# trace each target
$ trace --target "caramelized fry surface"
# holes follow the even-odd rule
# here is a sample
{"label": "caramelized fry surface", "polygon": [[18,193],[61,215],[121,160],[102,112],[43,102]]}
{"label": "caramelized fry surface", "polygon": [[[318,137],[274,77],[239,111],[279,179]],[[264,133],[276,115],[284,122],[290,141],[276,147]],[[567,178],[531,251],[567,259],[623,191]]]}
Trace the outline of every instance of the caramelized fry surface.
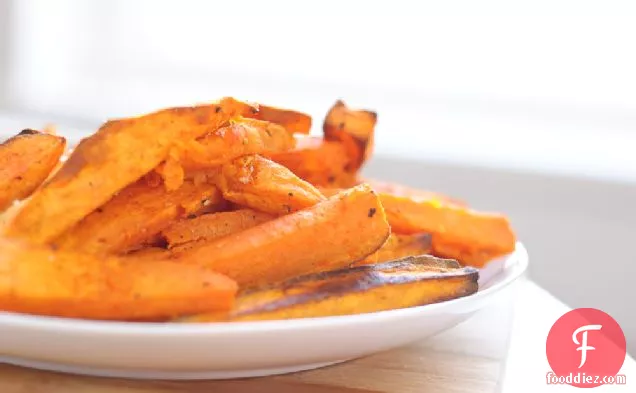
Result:
{"label": "caramelized fry surface", "polygon": [[462,268],[450,261],[439,260],[431,256],[422,256],[382,264],[356,267],[303,276],[277,285],[247,292],[239,295],[234,308],[229,312],[212,313],[199,315],[184,319],[188,322],[277,320],[359,314],[417,306],[468,296],[477,291],[478,271],[472,268]]}

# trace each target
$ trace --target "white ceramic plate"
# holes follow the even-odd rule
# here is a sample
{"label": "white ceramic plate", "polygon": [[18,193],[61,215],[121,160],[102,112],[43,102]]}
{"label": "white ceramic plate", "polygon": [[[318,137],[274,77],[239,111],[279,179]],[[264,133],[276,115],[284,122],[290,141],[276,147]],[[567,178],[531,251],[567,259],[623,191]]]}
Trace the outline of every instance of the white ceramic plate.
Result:
{"label": "white ceramic plate", "polygon": [[261,376],[299,371],[341,362],[409,344],[451,328],[491,302],[508,286],[523,275],[528,265],[527,250],[518,242],[515,253],[490,263],[480,274],[480,290],[474,295],[440,303],[404,309],[357,315],[294,320],[227,323],[181,324],[98,322],[4,313],[0,313],[0,361],[29,367],[81,374],[130,378],[175,379],[218,379]]}

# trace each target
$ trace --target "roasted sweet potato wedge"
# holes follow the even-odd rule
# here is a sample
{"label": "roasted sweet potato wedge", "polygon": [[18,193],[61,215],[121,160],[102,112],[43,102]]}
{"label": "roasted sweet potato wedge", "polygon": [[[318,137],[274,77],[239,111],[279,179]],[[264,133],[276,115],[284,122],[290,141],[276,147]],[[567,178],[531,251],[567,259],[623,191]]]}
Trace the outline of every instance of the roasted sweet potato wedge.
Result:
{"label": "roasted sweet potato wedge", "polygon": [[329,111],[323,123],[323,130],[325,139],[329,141],[337,141],[343,144],[349,158],[349,162],[346,168],[347,172],[356,172],[371,155],[373,149],[374,131],[377,120],[377,113],[364,110],[355,110],[348,108],[344,102],[339,100],[334,105]]}
{"label": "roasted sweet potato wedge", "polygon": [[251,113],[255,107],[231,98],[225,98],[216,103],[198,106],[166,109],[139,117],[110,121],[103,125],[96,133],[81,141],[59,171],[35,193],[9,226],[7,235],[26,237],[37,243],[45,243],[59,236],[90,213],[113,197],[116,193],[137,180],[164,161],[177,141],[186,142],[215,131],[234,117]]}
{"label": "roasted sweet potato wedge", "polygon": [[411,235],[404,235],[392,233],[383,246],[378,251],[361,261],[355,263],[354,266],[377,263],[395,260],[410,256],[416,256],[430,254],[432,250],[431,243],[431,235],[426,233],[415,234]]}
{"label": "roasted sweet potato wedge", "polygon": [[126,252],[142,244],[168,226],[177,219],[215,210],[223,201],[220,191],[210,183],[195,184],[194,180],[187,180],[177,191],[168,191],[161,185],[152,187],[143,179],[121,191],[112,199],[95,210],[53,242],[58,248],[97,254],[116,254]]}
{"label": "roasted sweet potato wedge", "polygon": [[[383,205],[394,236],[419,236],[425,233],[433,234],[427,246],[417,242],[412,245],[416,249],[403,248],[401,252],[409,253],[417,251],[419,243],[420,251],[426,251],[436,256],[455,259],[467,265],[481,267],[494,258],[515,251],[516,237],[504,215],[477,212],[466,207],[464,202],[444,195],[416,189],[395,184],[376,181],[372,181],[370,185],[376,190]],[[359,262],[361,264],[385,260],[390,257],[396,237],[387,242],[378,252]],[[325,196],[330,196],[340,192],[340,188],[318,187]],[[386,251],[385,256],[380,255]]]}
{"label": "roasted sweet potato wedge", "polygon": [[377,196],[367,185],[360,185],[301,211],[283,216],[237,233],[209,242],[204,242],[183,252],[172,252],[169,257],[187,263],[205,266],[234,279],[243,287],[249,287],[281,281],[303,274],[334,269],[346,266],[371,254],[381,247],[389,235],[390,230],[385,218],[383,209]]}
{"label": "roasted sweet potato wedge", "polygon": [[273,219],[273,215],[250,209],[242,209],[238,210],[203,215],[193,218],[185,218],[175,222],[162,231],[162,236],[170,248],[172,248],[197,241],[210,241],[242,231]]}
{"label": "roasted sweet potato wedge", "polygon": [[239,205],[267,213],[279,215],[297,211],[312,206],[321,201],[325,200],[324,196],[311,184],[301,179],[284,166],[257,155],[250,155],[238,158],[223,165],[217,183],[223,194],[224,198]]}
{"label": "roasted sweet potato wedge", "polygon": [[183,145],[182,150],[178,153],[183,166],[186,170],[204,169],[219,165],[241,156],[252,154],[272,154],[289,150],[295,147],[295,138],[283,126],[270,122],[247,118],[240,118],[231,121],[229,125],[212,132],[197,140]]}
{"label": "roasted sweet potato wedge", "polygon": [[66,146],[66,140],[61,137],[28,129],[0,144],[0,213],[17,200],[22,200],[30,196],[46,179],[57,166]]}
{"label": "roasted sweet potato wedge", "polygon": [[311,116],[303,113],[287,109],[285,109],[259,104],[258,107],[258,112],[252,115],[255,118],[278,124],[286,128],[291,133],[307,134],[311,131],[312,121]]}
{"label": "roasted sweet potato wedge", "polygon": [[350,159],[345,145],[338,141],[326,141],[321,138],[313,137],[297,138],[296,149],[270,155],[271,159],[286,167],[299,177],[315,186],[349,188],[359,183],[356,179],[357,173],[351,170]]}
{"label": "roasted sweet potato wedge", "polygon": [[6,311],[63,317],[106,320],[165,320],[188,314],[231,309],[237,289],[235,282],[202,266],[161,260],[110,257],[101,257],[68,251],[54,250],[46,246],[39,246],[27,243],[20,239],[0,238],[0,311]]}
{"label": "roasted sweet potato wedge", "polygon": [[308,275],[290,280],[277,285],[245,292],[238,295],[234,308],[229,312],[208,313],[182,319],[187,322],[277,320],[359,314],[418,306],[468,296],[478,291],[478,270],[471,268],[460,268],[456,262],[443,260],[430,256],[420,256],[374,265],[362,266]]}
{"label": "roasted sweet potato wedge", "polygon": [[394,233],[409,234],[425,232],[433,234],[432,245],[435,250],[435,243],[440,241],[444,244],[460,245],[463,249],[487,252],[492,255],[502,255],[514,251],[516,239],[507,218],[503,215],[484,213],[479,212],[452,204],[447,204],[436,199],[424,199],[409,197],[402,197],[389,194],[380,194],[380,198],[387,214],[387,218]]}

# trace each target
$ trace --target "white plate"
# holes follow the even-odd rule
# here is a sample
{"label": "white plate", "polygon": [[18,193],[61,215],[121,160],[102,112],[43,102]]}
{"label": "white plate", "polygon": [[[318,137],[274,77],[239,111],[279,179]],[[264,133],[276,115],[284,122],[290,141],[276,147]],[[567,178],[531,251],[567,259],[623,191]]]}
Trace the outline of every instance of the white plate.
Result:
{"label": "white plate", "polygon": [[526,249],[518,242],[515,253],[490,263],[480,274],[480,290],[475,295],[440,303],[404,309],[357,315],[294,320],[229,323],[179,324],[100,322],[0,313],[0,361],[30,367],[72,373],[114,377],[164,379],[218,379],[260,376],[285,373],[315,368],[348,360],[406,345],[444,331],[463,321],[501,295],[503,289],[523,275],[528,265]]}

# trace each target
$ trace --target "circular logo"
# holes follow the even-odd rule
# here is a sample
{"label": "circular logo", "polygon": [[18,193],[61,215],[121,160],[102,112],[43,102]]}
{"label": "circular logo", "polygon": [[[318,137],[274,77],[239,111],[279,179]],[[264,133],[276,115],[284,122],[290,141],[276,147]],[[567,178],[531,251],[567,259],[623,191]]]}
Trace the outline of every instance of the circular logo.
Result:
{"label": "circular logo", "polygon": [[554,323],[548,335],[546,345],[546,353],[549,364],[556,377],[562,382],[573,386],[586,388],[599,386],[606,383],[618,374],[626,357],[626,342],[624,334],[620,326],[611,316],[604,312],[593,308],[581,308],[567,312]]}

